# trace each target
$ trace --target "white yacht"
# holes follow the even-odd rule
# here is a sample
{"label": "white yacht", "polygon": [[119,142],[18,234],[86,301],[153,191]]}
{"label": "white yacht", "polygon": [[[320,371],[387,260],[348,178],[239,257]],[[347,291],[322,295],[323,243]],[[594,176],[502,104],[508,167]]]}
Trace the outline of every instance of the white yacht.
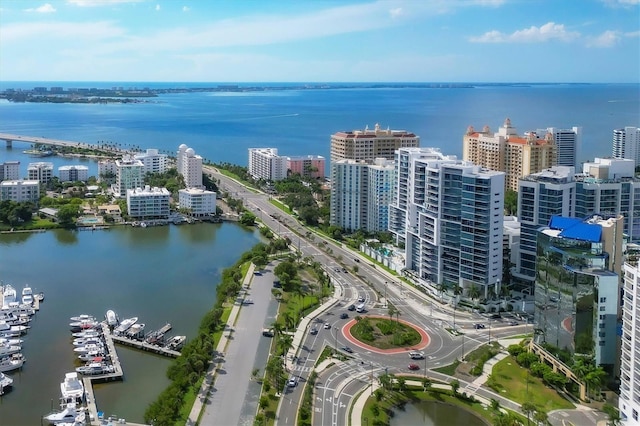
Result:
{"label": "white yacht", "polygon": [[83,346],[79,346],[74,348],[74,352],[81,353],[87,353],[95,351],[104,351],[105,349],[104,345],[100,343],[101,344],[88,344]]}
{"label": "white yacht", "polygon": [[128,318],[122,321],[121,321],[120,325],[115,328],[114,331],[115,334],[121,334],[128,330],[131,326],[137,322],[138,318],[139,317],[131,317],[133,318]]}
{"label": "white yacht", "polygon": [[1,394],[4,389],[12,387],[13,383],[13,379],[11,377],[4,375],[1,371],[0,373],[0,396]]}
{"label": "white yacht", "polygon": [[87,321],[94,321],[95,319],[95,317],[91,315],[85,314],[79,314],[81,315],[71,317],[70,319],[72,322]]}
{"label": "white yacht", "polygon": [[25,286],[22,291],[22,296],[21,300],[23,305],[31,306],[32,305],[34,300],[32,288],[28,286]]}
{"label": "white yacht", "polygon": [[0,372],[6,372],[15,370],[20,368],[24,365],[25,359],[21,353],[16,353],[6,358],[0,359]]}
{"label": "white yacht", "polygon": [[76,372],[85,375],[99,375],[112,373],[116,370],[113,365],[102,362],[91,362],[86,365],[76,368]]}
{"label": "white yacht", "polygon": [[0,344],[0,357],[2,357],[18,353],[22,350],[21,346],[16,345]]}
{"label": "white yacht", "polygon": [[25,325],[11,325],[5,321],[0,321],[0,333],[6,332],[7,334],[10,333],[18,333],[18,335],[25,334],[30,327],[31,326]]}
{"label": "white yacht", "polygon": [[101,345],[104,343],[100,337],[96,336],[96,337],[75,338],[73,342],[74,347],[86,346],[91,345]]}
{"label": "white yacht", "polygon": [[81,361],[90,362],[97,362],[102,359],[105,355],[105,351],[104,349],[102,350],[98,350],[90,351],[85,353],[81,353],[78,357]]}
{"label": "white yacht", "polygon": [[79,379],[77,372],[70,372],[65,374],[65,379],[60,384],[61,393],[64,400],[71,401],[75,401],[79,402],[83,400],[85,391],[84,386],[81,379]]}
{"label": "white yacht", "polygon": [[110,327],[114,327],[118,325],[119,321],[115,311],[111,310],[108,310],[105,315],[105,316],[107,323]]}
{"label": "white yacht", "polygon": [[3,295],[3,308],[9,308],[9,307],[14,305],[17,301],[17,294],[15,289],[9,284],[8,284],[4,286]]}
{"label": "white yacht", "polygon": [[88,329],[81,331],[72,333],[73,338],[89,338],[93,337],[97,338],[102,336],[102,330],[98,329]]}
{"label": "white yacht", "polygon": [[76,424],[78,420],[84,416],[84,412],[78,410],[76,403],[72,402],[67,404],[62,411],[49,414],[43,417],[43,419],[55,425],[68,424]]}

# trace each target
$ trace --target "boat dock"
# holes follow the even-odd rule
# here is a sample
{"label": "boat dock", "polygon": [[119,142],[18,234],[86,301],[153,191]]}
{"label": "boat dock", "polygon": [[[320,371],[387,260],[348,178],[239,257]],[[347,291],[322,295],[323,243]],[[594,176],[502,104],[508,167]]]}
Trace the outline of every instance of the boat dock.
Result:
{"label": "boat dock", "polygon": [[116,336],[110,335],[109,337],[116,343],[142,350],[155,353],[157,354],[171,357],[176,358],[182,354],[180,352],[163,347],[151,344],[145,341],[141,341],[120,336]]}

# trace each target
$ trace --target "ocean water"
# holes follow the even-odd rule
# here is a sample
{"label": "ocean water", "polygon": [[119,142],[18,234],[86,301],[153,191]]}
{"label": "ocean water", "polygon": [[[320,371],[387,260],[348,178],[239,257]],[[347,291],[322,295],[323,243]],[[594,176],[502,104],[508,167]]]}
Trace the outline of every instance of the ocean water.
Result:
{"label": "ocean water", "polygon": [[[439,147],[445,154],[462,156],[462,135],[470,124],[479,129],[486,124],[495,131],[509,117],[520,134],[537,128],[582,126],[584,133],[580,161],[611,155],[612,129],[628,126],[640,126],[640,84],[550,84],[546,85],[481,85],[470,88],[360,88],[242,92],[198,92],[161,95],[141,104],[103,104],[99,105],[16,103],[0,100],[0,132],[64,139],[91,143],[110,142],[126,147],[154,148],[174,153],[182,142],[192,147],[208,161],[248,165],[248,147],[276,147],[281,155],[321,155],[327,158],[327,172],[329,165],[330,135],[338,131],[371,128],[378,122],[382,128],[404,129],[421,136],[421,146]],[[59,85],[66,87],[190,87],[183,83],[150,84],[146,83],[44,83],[20,83],[23,88]],[[22,151],[29,148],[28,144],[16,143],[11,151],[0,142],[0,160],[21,159],[25,174],[29,159],[25,160]],[[18,87],[18,83],[3,82],[0,88]],[[56,164],[78,164],[77,160],[58,160]],[[198,83],[191,86],[215,86],[215,83]],[[90,166],[90,174],[96,169]]]}

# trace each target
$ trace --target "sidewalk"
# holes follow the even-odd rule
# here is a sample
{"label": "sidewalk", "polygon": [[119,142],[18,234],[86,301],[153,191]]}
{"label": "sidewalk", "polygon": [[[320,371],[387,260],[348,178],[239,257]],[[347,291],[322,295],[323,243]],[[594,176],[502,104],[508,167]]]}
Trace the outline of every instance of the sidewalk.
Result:
{"label": "sidewalk", "polygon": [[[186,423],[186,425],[195,425],[207,400],[211,387],[214,383],[217,369],[222,366],[222,360],[230,338],[233,331],[233,327],[240,312],[241,304],[234,303],[225,327],[225,331],[221,335],[218,345],[216,347],[216,358],[210,364]],[[243,288],[251,283],[252,278],[255,267],[252,263],[243,280]]]}

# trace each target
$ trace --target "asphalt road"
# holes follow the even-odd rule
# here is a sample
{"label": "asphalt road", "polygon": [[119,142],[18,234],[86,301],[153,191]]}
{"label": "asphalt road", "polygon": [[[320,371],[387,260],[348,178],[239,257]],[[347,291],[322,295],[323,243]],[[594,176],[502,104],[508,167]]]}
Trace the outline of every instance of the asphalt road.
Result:
{"label": "asphalt road", "polygon": [[[426,370],[449,364],[479,346],[491,340],[532,331],[529,326],[519,322],[517,326],[511,326],[507,323],[512,319],[491,320],[481,314],[456,311],[452,312],[450,307],[445,307],[420,292],[402,285],[398,280],[342,246],[311,233],[294,219],[283,213],[269,202],[269,195],[249,192],[240,184],[221,175],[216,175],[222,182],[222,188],[243,201],[245,205],[268,226],[280,235],[286,235],[304,256],[310,256],[323,265],[335,284],[343,288],[342,299],[312,322],[319,330],[318,335],[305,334],[294,369],[289,373],[299,379],[298,386],[285,389],[281,406],[277,416],[277,424],[293,425],[300,405],[303,387],[324,346],[341,347],[347,344],[354,350],[351,361],[334,366],[331,371],[322,374],[318,390],[322,392],[322,398],[314,401],[314,424],[349,424],[345,420],[345,411],[356,394],[370,383],[372,373],[375,379],[385,371],[396,374],[408,372],[408,365],[411,361],[406,353],[387,355],[348,343],[341,331],[346,320],[339,318],[350,304],[357,304],[358,297],[364,297],[368,314],[388,315],[387,303],[392,303],[401,313],[400,318],[414,324],[427,331],[430,338],[429,345],[424,349],[425,361],[413,361],[420,366],[419,374]],[[457,336],[451,335],[446,328],[457,328],[465,334]],[[476,330],[473,325],[479,322],[486,324],[487,328]],[[489,390],[477,389],[478,394],[493,395]],[[331,329],[326,330],[322,327],[325,322],[331,324]],[[430,371],[429,376],[445,376]],[[356,312],[349,312],[349,318],[353,318]],[[364,369],[369,371],[366,381]]]}
{"label": "asphalt road", "polygon": [[277,302],[272,298],[271,290],[274,277],[272,273],[273,265],[269,265],[261,276],[254,275],[246,298],[250,298],[255,303],[242,306],[236,323],[231,332],[231,336],[224,359],[223,367],[218,371],[215,382],[199,424],[204,425],[253,425],[253,420],[257,411],[261,386],[255,381],[250,380],[253,368],[259,368],[262,374],[269,354],[271,339],[262,336],[262,329],[274,322],[277,309]]}

